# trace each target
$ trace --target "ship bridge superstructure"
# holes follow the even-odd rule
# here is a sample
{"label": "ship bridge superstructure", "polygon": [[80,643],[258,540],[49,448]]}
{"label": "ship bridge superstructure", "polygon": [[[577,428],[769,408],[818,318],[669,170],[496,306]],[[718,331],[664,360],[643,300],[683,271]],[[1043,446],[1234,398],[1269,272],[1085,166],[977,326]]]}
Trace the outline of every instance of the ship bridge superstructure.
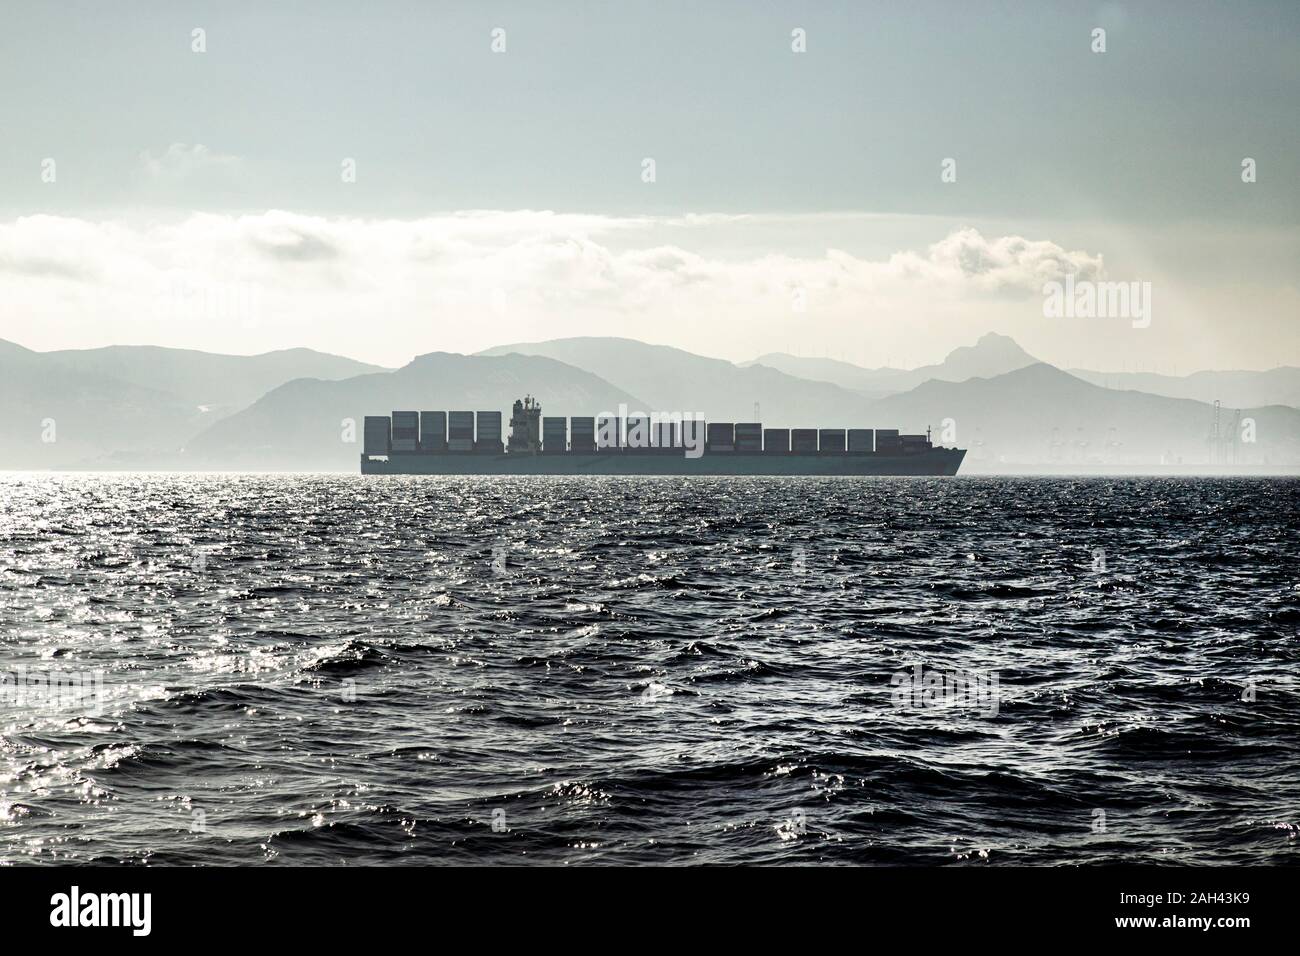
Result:
{"label": "ship bridge superstructure", "polygon": [[527,394],[523,400],[515,399],[510,422],[511,431],[507,447],[510,453],[538,454],[542,448],[541,433],[541,403]]}

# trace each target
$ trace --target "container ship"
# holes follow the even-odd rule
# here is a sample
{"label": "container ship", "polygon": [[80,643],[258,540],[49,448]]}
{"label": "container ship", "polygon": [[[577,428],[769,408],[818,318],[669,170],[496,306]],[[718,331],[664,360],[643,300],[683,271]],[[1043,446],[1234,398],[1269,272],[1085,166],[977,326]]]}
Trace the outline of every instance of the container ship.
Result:
{"label": "container ship", "polygon": [[501,411],[393,411],[389,416],[365,416],[360,471],[366,475],[678,475],[955,476],[966,450],[933,446],[929,435],[901,435],[897,429],[764,428],[761,423],[707,423],[697,417],[646,415],[575,417],[543,417],[540,403],[530,396],[514,402],[508,440],[503,441]]}

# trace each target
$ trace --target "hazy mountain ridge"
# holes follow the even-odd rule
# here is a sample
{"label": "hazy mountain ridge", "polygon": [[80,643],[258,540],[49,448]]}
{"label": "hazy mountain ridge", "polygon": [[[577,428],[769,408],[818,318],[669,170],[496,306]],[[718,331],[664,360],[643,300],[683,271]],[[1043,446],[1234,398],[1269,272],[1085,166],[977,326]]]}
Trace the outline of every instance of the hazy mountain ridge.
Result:
{"label": "hazy mountain ridge", "polygon": [[[646,406],[636,397],[583,370],[545,357],[516,355],[475,356],[438,352],[422,355],[396,371],[363,375],[339,381],[297,380],[278,387],[246,409],[216,423],[187,445],[183,460],[186,467],[338,470],[357,471],[365,415],[387,415],[393,410],[502,411],[503,438],[508,437],[511,404],[528,393],[541,397],[544,415],[571,416],[616,412],[621,403],[633,408]],[[349,443],[345,423],[354,423]]]}
{"label": "hazy mountain ridge", "polygon": [[718,421],[755,421],[755,402],[759,405],[758,418],[773,427],[797,427],[810,424],[828,427],[847,427],[862,420],[870,403],[865,396],[833,384],[798,378],[776,369],[758,365],[743,367],[724,360],[705,357],[672,347],[648,344],[625,338],[579,337],[532,343],[521,343],[499,346],[476,353],[481,356],[510,354],[543,355],[589,371],[645,400],[644,411],[699,413]]}
{"label": "hazy mountain ridge", "polygon": [[[904,430],[919,431],[932,426],[936,441],[969,449],[963,471],[1014,470],[1016,466],[1144,467],[1205,465],[1210,459],[1210,437],[1214,420],[1214,406],[1191,400],[1102,388],[1041,362],[994,378],[975,378],[957,383],[931,380],[910,391],[880,400],[872,407],[876,420],[891,420]],[[1235,452],[1237,465],[1300,468],[1300,410],[1280,405],[1241,409],[1242,420],[1253,419],[1252,441],[1241,440],[1219,452],[1225,461]],[[1220,435],[1242,438],[1246,431],[1228,414],[1220,414]]]}
{"label": "hazy mountain ridge", "polygon": [[910,389],[930,379],[958,382],[974,377],[992,377],[1037,363],[1038,359],[1028,354],[1012,338],[996,333],[986,333],[974,345],[955,348],[941,362],[910,370],[885,367],[871,369],[838,360],[792,356],[786,353],[769,353],[746,365],[763,365],[784,371],[788,374],[820,379],[876,398]]}
{"label": "hazy mountain ridge", "polygon": [[[914,370],[879,369],[860,372],[927,378],[879,399],[835,383],[805,379],[758,362],[743,366],[677,349],[618,338],[578,338],[498,347],[473,355],[432,352],[392,371],[297,348],[245,358],[140,346],[42,354],[0,339],[0,395],[7,413],[0,431],[0,468],[144,468],[356,470],[364,416],[399,410],[500,410],[506,433],[512,400],[529,392],[541,399],[546,415],[572,416],[629,411],[701,412],[711,421],[759,421],[774,427],[869,427],[933,433],[935,441],[970,449],[964,471],[1201,466],[1211,461],[1212,405],[1189,398],[1104,387],[1033,359],[1006,336],[986,335],[973,345],[952,351],[944,362]],[[1235,444],[1238,465],[1300,470],[1300,410],[1266,402],[1236,411],[1227,406],[1220,410],[1220,434],[1255,438]],[[200,398],[223,386],[228,397],[297,368],[300,361],[314,363],[328,374],[365,370],[345,377],[297,376],[274,384],[263,394],[229,416],[199,411]],[[853,375],[857,366],[825,360],[801,360],[806,368]],[[1295,369],[1283,367],[1272,379],[1285,396]],[[1200,373],[1202,379],[1259,375],[1271,373]],[[57,441],[42,442],[43,425],[52,420]],[[220,378],[233,362],[242,368],[224,386]],[[990,373],[950,380],[973,370]],[[1231,458],[1226,445],[1218,460]]]}
{"label": "hazy mountain ridge", "polygon": [[44,365],[35,352],[26,356],[6,350],[0,358],[0,468],[63,468],[99,465],[106,467],[167,446],[198,428],[203,416],[193,405],[168,393],[100,375]]}
{"label": "hazy mountain ridge", "polygon": [[739,363],[741,367],[761,366],[777,370],[786,374],[814,381],[823,381],[873,398],[882,397],[895,391],[898,383],[908,374],[908,370],[889,367],[868,369],[845,361],[827,358],[794,356],[787,353],[767,353],[749,362]]}
{"label": "hazy mountain ridge", "polygon": [[114,346],[98,349],[40,352],[0,339],[0,468],[128,467],[138,463],[167,463],[185,442],[219,417],[250,404],[271,388],[303,375],[346,376],[377,367],[308,349],[293,349],[245,357],[149,346]]}
{"label": "hazy mountain ridge", "polygon": [[1104,388],[1139,391],[1169,397],[1191,399],[1212,404],[1217,399],[1227,408],[1241,408],[1271,405],[1283,405],[1300,408],[1300,367],[1281,366],[1263,371],[1241,370],[1195,372],[1185,376],[1175,376],[1138,372],[1102,372],[1070,368],[1069,373]]}
{"label": "hazy mountain ridge", "polygon": [[73,370],[91,371],[129,383],[159,389],[221,415],[250,404],[275,387],[297,378],[341,379],[361,374],[390,370],[348,358],[303,348],[286,349],[245,356],[149,346],[112,346],[98,349],[55,351],[40,354],[44,361]]}
{"label": "hazy mountain ridge", "polygon": [[[932,427],[935,442],[969,448],[966,467],[973,471],[1048,468],[1191,468],[1211,463],[1210,436],[1214,420],[1214,406],[1198,401],[1103,388],[1033,358],[1009,337],[991,333],[950,353],[943,362],[905,372],[909,387],[872,402],[864,393],[826,383],[833,391],[819,393],[833,405],[788,412],[793,375],[756,363],[743,367],[670,348],[623,339],[571,339],[500,347],[490,352],[529,351],[565,354],[575,363],[598,363],[615,386],[630,387],[620,376],[630,376],[644,389],[663,383],[655,394],[670,402],[681,399],[684,389],[695,388],[698,410],[714,421],[743,421],[752,417],[752,401],[761,404],[759,419],[769,426],[900,428],[903,432],[922,433]],[[1300,468],[1300,412],[1277,404],[1243,408],[1241,418],[1254,420],[1253,441],[1238,441],[1235,451],[1237,465]],[[1220,411],[1221,435],[1237,434],[1232,411]],[[1218,461],[1228,461],[1234,452],[1228,445],[1217,450]],[[945,423],[951,420],[956,440],[945,440]],[[859,370],[893,374],[896,384],[905,384],[895,370]],[[673,410],[676,404],[654,404],[654,410]],[[810,394],[802,382],[800,395]]]}
{"label": "hazy mountain ridge", "polygon": [[[877,399],[913,388],[931,379],[958,382],[976,377],[991,378],[1041,361],[1023,350],[1012,338],[988,332],[973,345],[955,348],[943,362],[910,370],[883,367],[871,369],[836,359],[792,356],[786,353],[768,353],[744,365],[765,365],[796,375],[840,385]],[[1300,408],[1300,367],[1282,366],[1267,370],[1198,371],[1185,376],[1135,372],[1108,372],[1071,368],[1068,373],[1087,382],[1110,389],[1130,390],[1173,398],[1184,398],[1212,404],[1218,399],[1225,408],[1240,409],[1282,405]]]}

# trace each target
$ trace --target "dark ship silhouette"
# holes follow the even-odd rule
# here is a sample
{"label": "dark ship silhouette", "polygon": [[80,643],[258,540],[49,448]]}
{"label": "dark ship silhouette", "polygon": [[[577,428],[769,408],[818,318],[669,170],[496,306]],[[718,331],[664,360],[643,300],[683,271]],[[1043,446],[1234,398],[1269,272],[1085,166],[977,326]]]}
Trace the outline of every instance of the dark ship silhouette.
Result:
{"label": "dark ship silhouette", "polygon": [[764,428],[761,423],[707,423],[699,416],[659,413],[614,414],[588,417],[543,417],[540,402],[530,396],[514,401],[508,441],[503,442],[500,411],[393,411],[390,416],[365,416],[361,474],[504,475],[508,474],[601,475],[956,475],[966,450],[934,446],[928,435],[902,435],[895,429]]}

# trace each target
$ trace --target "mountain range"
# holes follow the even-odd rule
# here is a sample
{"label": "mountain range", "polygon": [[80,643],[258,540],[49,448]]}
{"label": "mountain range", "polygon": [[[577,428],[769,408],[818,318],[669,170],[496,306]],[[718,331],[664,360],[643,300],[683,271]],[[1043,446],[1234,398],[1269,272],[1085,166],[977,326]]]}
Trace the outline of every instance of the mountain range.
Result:
{"label": "mountain range", "polygon": [[498,356],[511,353],[546,357],[596,374],[639,397],[641,410],[698,412],[719,421],[764,421],[773,427],[796,427],[807,422],[823,423],[825,427],[848,427],[866,417],[871,401],[863,395],[830,382],[812,381],[763,365],[740,366],[723,360],[705,357],[675,348],[622,338],[588,337],[503,345],[476,354],[480,356]]}
{"label": "mountain range", "polygon": [[511,354],[487,357],[438,352],[420,356],[394,372],[360,375],[340,381],[301,378],[280,385],[251,406],[216,423],[186,445],[183,460],[188,467],[254,469],[357,470],[363,416],[389,413],[392,409],[427,410],[501,410],[507,423],[514,398],[530,394],[546,395],[546,415],[588,415],[604,410],[616,412],[621,403],[636,408],[640,401],[591,373],[545,358]]}
{"label": "mountain range", "polygon": [[942,362],[910,370],[886,367],[869,369],[838,360],[799,357],[783,353],[769,353],[745,364],[749,366],[767,366],[801,378],[826,381],[875,398],[907,390],[931,379],[958,382],[975,377],[993,377],[1037,363],[1038,359],[1025,352],[1012,338],[996,333],[986,333],[974,345],[957,347]]}
{"label": "mountain range", "polygon": [[[1155,465],[1186,469],[1211,461],[1210,437],[1216,413],[1212,405],[1192,400],[1103,388],[1041,362],[997,376],[956,382],[931,379],[906,392],[885,398],[872,405],[874,420],[894,422],[905,431],[921,432],[932,425],[943,442],[968,448],[965,472],[1104,467],[1110,470],[1140,470]],[[1240,421],[1226,411],[1220,417],[1219,460],[1249,467],[1300,467],[1300,410],[1285,405],[1240,409]]]}
{"label": "mountain range", "polygon": [[1252,407],[1275,404],[1300,407],[1300,367],[1284,366],[1264,371],[1203,371],[1184,376],[1173,376],[1150,373],[1115,373],[1070,369],[1070,374],[1106,388],[1129,390],[1212,403],[1217,400],[1224,406],[1232,408]]}
{"label": "mountain range", "polygon": [[[508,420],[510,403],[527,393],[542,398],[546,415],[618,414],[621,410],[697,412],[714,421],[761,421],[775,427],[896,427],[970,449],[963,471],[1196,469],[1213,460],[1250,468],[1300,472],[1300,402],[1295,369],[1140,377],[1059,369],[1040,362],[1007,336],[990,334],[949,354],[943,362],[917,369],[864,368],[847,363],[772,353],[741,365],[623,338],[586,337],[499,346],[473,355],[439,352],[419,356],[399,369],[388,369],[302,348],[243,357],[139,346],[40,353],[0,340],[0,468],[122,468],[356,470],[362,417],[395,409],[500,410]],[[1209,447],[1217,410],[1204,398],[1231,396],[1218,411],[1219,435],[1238,438]]]}
{"label": "mountain range", "polygon": [[[961,382],[975,377],[991,378],[1041,362],[1007,336],[988,332],[975,345],[956,348],[943,362],[910,370],[891,368],[865,368],[843,361],[795,356],[785,353],[768,353],[745,365],[763,365],[806,379],[820,380],[876,398],[905,391],[930,380]],[[1200,371],[1183,377],[1150,373],[1115,373],[1073,368],[1066,370],[1077,378],[1110,389],[1138,391],[1173,398],[1184,398],[1212,404],[1216,399],[1227,408],[1250,408],[1276,404],[1300,407],[1300,367],[1283,366],[1263,371]]]}
{"label": "mountain range", "polygon": [[235,356],[147,346],[118,346],[96,349],[37,352],[0,339],[0,468],[131,467],[165,467],[177,464],[176,456],[187,440],[199,434],[216,421],[256,402],[273,388],[289,380],[304,377],[336,380],[383,369],[349,359],[302,348],[248,356]]}

